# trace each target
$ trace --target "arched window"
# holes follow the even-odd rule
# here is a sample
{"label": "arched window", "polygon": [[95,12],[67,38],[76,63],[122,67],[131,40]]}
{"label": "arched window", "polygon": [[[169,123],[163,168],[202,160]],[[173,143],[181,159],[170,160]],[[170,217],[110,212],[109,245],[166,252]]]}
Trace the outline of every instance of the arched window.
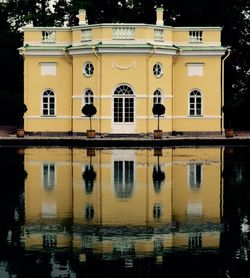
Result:
{"label": "arched window", "polygon": [[189,115],[192,116],[201,116],[202,114],[202,97],[200,92],[196,90],[193,90],[189,95]]}
{"label": "arched window", "polygon": [[51,90],[47,90],[43,93],[42,102],[42,112],[43,116],[54,116],[55,114],[55,96],[53,91]]}
{"label": "arched window", "polygon": [[162,102],[162,95],[161,91],[157,89],[156,91],[155,89],[153,96],[154,94],[153,99],[153,104],[161,104]]}
{"label": "arched window", "polygon": [[130,123],[134,122],[134,96],[133,91],[129,86],[125,85],[120,85],[122,86],[117,87],[114,93],[114,104],[113,102],[114,108],[114,122],[117,123]]}
{"label": "arched window", "polygon": [[93,93],[91,89],[87,89],[86,91],[85,89],[84,98],[84,104],[93,104],[94,100]]}

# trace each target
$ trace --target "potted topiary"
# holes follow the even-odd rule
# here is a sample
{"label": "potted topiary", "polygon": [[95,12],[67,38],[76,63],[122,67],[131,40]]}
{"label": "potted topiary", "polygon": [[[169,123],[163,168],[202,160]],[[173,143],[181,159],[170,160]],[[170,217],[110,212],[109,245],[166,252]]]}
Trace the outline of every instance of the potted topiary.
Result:
{"label": "potted topiary", "polygon": [[24,132],[25,134],[24,127],[24,119],[23,117],[25,113],[27,110],[27,106],[23,103],[21,103],[17,108],[17,137],[24,137]]}
{"label": "potted topiary", "polygon": [[95,106],[92,104],[85,104],[82,108],[82,113],[88,117],[89,117],[90,123],[90,128],[91,129],[87,130],[87,138],[94,138],[95,136],[95,130],[92,129],[92,124],[91,120],[92,116],[96,114],[97,111]]}
{"label": "potted topiary", "polygon": [[96,173],[94,169],[94,167],[92,163],[92,157],[95,156],[95,149],[87,149],[87,156],[90,157],[89,165],[87,165],[86,164],[85,169],[82,175],[83,179],[85,183],[85,190],[87,194],[91,194],[93,190],[94,186],[94,182],[96,178]]}
{"label": "potted topiary", "polygon": [[154,138],[157,139],[161,139],[163,134],[162,130],[159,129],[159,117],[165,113],[165,106],[162,104],[161,104],[157,103],[159,104],[154,104],[152,110],[153,114],[157,116],[158,117],[158,121],[157,130],[154,130]]}
{"label": "potted topiary", "polygon": [[226,137],[233,137],[234,135],[234,129],[232,127],[232,118],[234,115],[235,110],[235,106],[229,102],[222,107],[223,114],[224,112],[225,126],[225,133]]}
{"label": "potted topiary", "polygon": [[162,150],[161,148],[158,148],[154,149],[154,156],[157,156],[157,165],[154,165],[153,172],[153,176],[152,174],[153,179],[153,183],[155,191],[155,192],[159,193],[161,190],[162,183],[163,183],[165,179],[165,175],[164,171],[162,171],[159,159],[160,156],[162,156]]}

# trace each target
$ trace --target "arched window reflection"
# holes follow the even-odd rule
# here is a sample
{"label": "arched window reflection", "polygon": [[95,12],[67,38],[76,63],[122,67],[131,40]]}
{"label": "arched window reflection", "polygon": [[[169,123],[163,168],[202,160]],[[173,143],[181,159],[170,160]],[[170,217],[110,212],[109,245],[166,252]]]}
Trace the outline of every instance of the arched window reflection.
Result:
{"label": "arched window reflection", "polygon": [[153,210],[153,215],[154,219],[160,219],[160,218],[162,214],[162,209],[160,204],[155,204]]}
{"label": "arched window reflection", "polygon": [[200,189],[202,178],[202,164],[193,163],[189,165],[189,185],[192,190],[196,190]]}
{"label": "arched window reflection", "polygon": [[85,169],[82,175],[84,181],[85,189],[86,194],[91,194],[93,192],[94,184],[96,177],[96,171],[95,173],[93,165],[90,164],[85,166]]}
{"label": "arched window reflection", "polygon": [[94,208],[92,204],[87,204],[85,207],[85,218],[88,220],[92,220],[94,216]]}
{"label": "arched window reflection", "polygon": [[161,191],[161,187],[163,183],[163,182],[165,179],[165,174],[163,170],[162,172],[161,165],[159,164],[155,165],[154,164],[153,173],[153,181],[154,189],[156,193],[160,193]]}
{"label": "arched window reflection", "polygon": [[46,191],[50,191],[54,189],[55,185],[55,164],[49,164],[45,163],[47,164],[43,164],[43,184],[44,188]]}
{"label": "arched window reflection", "polygon": [[114,184],[116,196],[119,198],[127,198],[131,197],[133,192],[134,186],[134,161],[114,161]]}

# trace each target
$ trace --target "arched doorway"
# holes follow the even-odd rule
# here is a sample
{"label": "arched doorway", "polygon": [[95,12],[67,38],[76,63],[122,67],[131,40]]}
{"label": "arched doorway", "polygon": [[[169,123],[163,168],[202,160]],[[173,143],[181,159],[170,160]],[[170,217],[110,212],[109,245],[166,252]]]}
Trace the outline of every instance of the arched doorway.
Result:
{"label": "arched doorway", "polygon": [[127,85],[120,85],[115,89],[113,97],[113,120],[112,122],[113,126],[112,131],[113,129],[113,133],[133,133],[135,130],[135,98],[134,93],[131,87]]}

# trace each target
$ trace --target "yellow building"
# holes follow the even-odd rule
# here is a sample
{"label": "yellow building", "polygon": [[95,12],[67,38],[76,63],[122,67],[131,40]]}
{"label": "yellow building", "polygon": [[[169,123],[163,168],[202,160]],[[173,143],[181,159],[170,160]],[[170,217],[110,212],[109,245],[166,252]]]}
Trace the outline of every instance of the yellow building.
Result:
{"label": "yellow building", "polygon": [[92,117],[93,129],[100,134],[149,134],[157,127],[157,120],[152,111],[153,104],[160,103],[166,107],[166,113],[160,117],[160,127],[165,133],[176,132],[209,132],[218,133],[223,130],[223,117],[221,109],[223,105],[223,87],[224,77],[223,64],[227,54],[227,49],[221,45],[221,27],[178,27],[164,26],[163,19],[163,8],[156,8],[156,24],[97,24],[89,25],[85,19],[86,15],[85,10],[79,10],[79,25],[72,27],[39,27],[27,26],[23,27],[24,37],[24,44],[19,50],[24,59],[24,101],[29,110],[25,113],[25,131],[32,133],[67,133],[71,134],[84,133],[89,127],[89,119],[81,111],[84,104],[94,104],[98,112]]}

